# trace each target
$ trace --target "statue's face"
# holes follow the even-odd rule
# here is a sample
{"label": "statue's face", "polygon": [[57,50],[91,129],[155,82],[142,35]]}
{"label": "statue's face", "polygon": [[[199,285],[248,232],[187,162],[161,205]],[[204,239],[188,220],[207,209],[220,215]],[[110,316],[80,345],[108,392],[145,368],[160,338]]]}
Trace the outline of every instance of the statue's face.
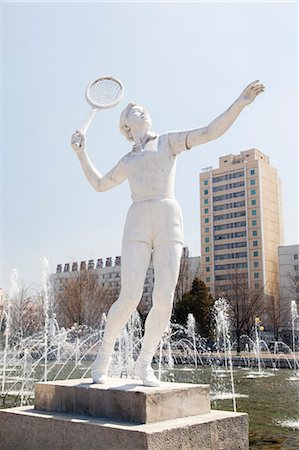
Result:
{"label": "statue's face", "polygon": [[152,125],[151,117],[146,109],[139,105],[136,105],[131,108],[127,117],[127,120],[132,131],[134,133],[135,130],[138,130],[139,134],[141,132],[147,133],[145,132],[149,131]]}

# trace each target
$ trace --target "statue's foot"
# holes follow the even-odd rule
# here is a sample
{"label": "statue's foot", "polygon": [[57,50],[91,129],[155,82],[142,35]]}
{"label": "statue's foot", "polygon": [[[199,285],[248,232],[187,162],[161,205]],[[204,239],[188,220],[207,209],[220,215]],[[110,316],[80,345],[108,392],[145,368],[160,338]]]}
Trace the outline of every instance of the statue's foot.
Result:
{"label": "statue's foot", "polygon": [[160,382],[157,377],[156,377],[152,368],[150,364],[146,362],[145,363],[139,360],[138,360],[135,366],[135,375],[139,377],[141,380],[144,386],[154,387],[158,387],[160,386]]}
{"label": "statue's foot", "polygon": [[103,384],[106,382],[107,378],[108,369],[111,361],[111,357],[110,354],[99,353],[96,358],[91,368],[91,373],[93,381],[93,383],[98,384]]}

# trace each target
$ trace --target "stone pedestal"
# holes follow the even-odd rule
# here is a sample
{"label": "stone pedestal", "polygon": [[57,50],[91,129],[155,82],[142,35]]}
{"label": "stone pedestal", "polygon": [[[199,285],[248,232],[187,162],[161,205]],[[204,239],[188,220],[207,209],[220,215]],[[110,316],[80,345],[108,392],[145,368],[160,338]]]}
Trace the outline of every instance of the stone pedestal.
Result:
{"label": "stone pedestal", "polygon": [[35,408],[30,406],[0,410],[0,441],[2,450],[166,450],[227,450],[248,449],[248,423],[247,414],[210,410],[209,386],[180,383],[163,383],[157,388],[144,387],[137,380],[121,379],[110,379],[106,385],[93,385],[89,379],[37,383],[35,395]]}

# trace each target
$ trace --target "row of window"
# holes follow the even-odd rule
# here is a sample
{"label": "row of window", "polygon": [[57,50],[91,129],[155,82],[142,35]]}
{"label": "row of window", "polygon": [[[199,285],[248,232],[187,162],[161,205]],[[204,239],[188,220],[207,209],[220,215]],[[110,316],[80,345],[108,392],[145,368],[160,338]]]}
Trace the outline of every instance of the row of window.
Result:
{"label": "row of window", "polygon": [[[216,201],[222,200],[230,198],[238,197],[246,195],[245,194],[245,192],[241,192],[243,193],[233,193],[227,194],[220,196],[213,197],[213,200]],[[227,189],[230,187],[237,187],[244,186],[244,182],[240,182],[238,183],[234,183],[230,185],[225,185],[224,188]],[[221,191],[223,187],[221,186],[219,187],[213,187],[213,192],[217,191]],[[255,185],[256,183],[255,179],[251,179],[250,181],[250,185]],[[209,194],[209,190],[208,189],[204,189],[204,195],[208,195]]]}
{"label": "row of window", "polygon": [[245,241],[243,242],[235,242],[224,244],[215,245],[214,248],[215,251],[220,250],[229,249],[238,248],[247,247],[247,242]]}
{"label": "row of window", "polygon": [[243,262],[245,263],[235,263],[220,265],[215,265],[215,271],[220,270],[240,269],[247,268],[247,262]]}
{"label": "row of window", "polygon": [[214,221],[222,220],[227,219],[238,217],[241,217],[246,215],[246,212],[244,211],[237,211],[239,212],[229,213],[223,214],[214,216]]}
{"label": "row of window", "polygon": [[[213,197],[213,201],[215,202],[224,200],[233,198],[244,197],[245,195],[245,191],[239,191],[241,192],[237,192],[225,194],[218,196]],[[208,191],[207,192],[208,194]]]}
{"label": "row of window", "polygon": [[214,186],[213,188],[213,192],[217,192],[222,191],[239,187],[243,187],[244,185],[244,181],[240,181],[238,182],[232,183],[224,185],[218,186]]}
{"label": "row of window", "polygon": [[239,178],[244,176],[244,171],[239,171],[241,172],[237,172],[231,173],[216,177],[213,177],[212,182],[213,180],[213,183],[224,181],[236,178]]}
{"label": "row of window", "polygon": [[214,226],[214,231],[228,229],[241,227],[246,226],[246,221],[238,221],[240,222],[236,222],[224,224]]}
{"label": "row of window", "polygon": [[[259,256],[259,252],[256,250],[254,250],[253,253],[253,257],[257,257]],[[208,253],[210,252],[210,247],[205,247],[205,252]],[[210,257],[207,257],[205,258],[206,262],[210,262]],[[258,267],[258,264],[255,264],[255,261],[254,263],[254,267]],[[298,266],[296,266],[297,268],[298,271]],[[216,260],[216,257],[215,258]]]}
{"label": "row of window", "polygon": [[[236,276],[236,274],[227,274],[223,275],[216,275],[215,277],[215,281],[222,281],[234,279]],[[254,278],[257,279],[259,278],[259,273],[257,272],[254,273]],[[257,283],[255,286],[256,290],[259,286]],[[209,280],[210,282],[210,278],[209,276]],[[240,275],[242,274],[237,274]]]}
{"label": "row of window", "polygon": [[[237,288],[236,287],[235,285],[218,285],[217,287],[217,291],[221,291],[224,292],[229,291],[233,291]],[[254,289],[258,289],[260,288],[260,284],[259,283],[255,283],[254,285]],[[206,277],[209,278],[210,280],[210,277]],[[206,281],[208,281],[207,278]]]}
{"label": "row of window", "polygon": [[218,235],[215,235],[214,238],[215,241],[225,239],[230,239],[242,237],[246,237],[246,231],[239,231],[241,232],[230,233],[226,233]]}
{"label": "row of window", "polygon": [[[254,268],[258,268],[259,267],[259,263],[258,261],[254,261],[254,265],[253,266]],[[210,262],[210,258],[211,257],[207,256],[205,258],[206,263],[209,263]],[[247,253],[244,252],[244,257],[247,257]],[[215,256],[215,260],[217,259]],[[206,270],[209,271],[211,270]]]}
{"label": "row of window", "polygon": [[234,259],[243,258],[247,257],[247,252],[240,252],[236,253],[232,253],[226,254],[215,255],[215,261],[226,259]]}
{"label": "row of window", "polygon": [[229,203],[221,205],[216,205],[213,207],[213,211],[221,211],[227,209],[242,207],[246,206],[245,205],[245,201],[241,201],[237,202]]}

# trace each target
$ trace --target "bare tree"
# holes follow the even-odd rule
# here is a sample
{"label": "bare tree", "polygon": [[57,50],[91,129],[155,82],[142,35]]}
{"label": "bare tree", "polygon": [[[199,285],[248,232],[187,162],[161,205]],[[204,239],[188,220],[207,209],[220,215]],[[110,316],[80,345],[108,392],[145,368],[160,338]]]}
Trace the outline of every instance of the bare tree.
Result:
{"label": "bare tree", "polygon": [[250,336],[253,330],[255,318],[261,316],[264,310],[264,288],[254,289],[249,289],[247,274],[241,272],[235,271],[229,280],[229,289],[217,293],[229,300],[228,301],[232,312],[231,321],[232,329],[237,341],[237,352],[240,353],[241,349],[241,335],[246,334]]}
{"label": "bare tree", "polygon": [[297,305],[298,310],[299,308],[299,273],[296,269],[286,275],[281,289],[280,304],[278,305],[274,302],[274,298],[269,304],[267,310],[269,313],[270,318],[273,324],[274,332],[276,339],[282,338],[281,336],[283,335],[283,339],[286,340],[290,339],[291,329],[291,301],[294,300]]}
{"label": "bare tree", "polygon": [[54,300],[59,326],[71,327],[75,322],[79,325],[84,324],[91,327],[95,327],[99,325],[103,314],[108,312],[109,308],[116,299],[117,293],[110,289],[105,288],[98,284],[96,276],[87,270],[79,270],[81,271],[72,272],[70,277],[61,279],[59,286],[54,293]]}
{"label": "bare tree", "polygon": [[10,338],[14,341],[24,338],[42,329],[43,323],[42,303],[41,298],[38,293],[32,292],[30,291],[30,287],[26,287],[22,286],[16,296],[10,299],[11,304],[10,311],[11,316],[10,325]]}

